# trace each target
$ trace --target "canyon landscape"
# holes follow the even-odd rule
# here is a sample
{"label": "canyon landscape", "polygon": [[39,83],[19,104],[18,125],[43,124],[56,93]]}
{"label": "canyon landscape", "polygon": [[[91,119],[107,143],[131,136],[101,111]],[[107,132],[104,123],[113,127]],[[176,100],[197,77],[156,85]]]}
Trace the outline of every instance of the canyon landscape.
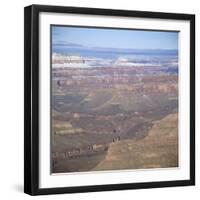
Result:
{"label": "canyon landscape", "polygon": [[[86,47],[76,45],[72,43],[54,42],[54,31],[57,31],[57,26],[52,26],[53,31],[51,69],[51,173],[60,173],[134,169],[143,169],[179,167],[178,158],[178,49],[148,49],[105,47]],[[70,27],[66,27],[69,32]],[[178,33],[174,33],[177,38]],[[61,29],[65,27],[59,27]]]}

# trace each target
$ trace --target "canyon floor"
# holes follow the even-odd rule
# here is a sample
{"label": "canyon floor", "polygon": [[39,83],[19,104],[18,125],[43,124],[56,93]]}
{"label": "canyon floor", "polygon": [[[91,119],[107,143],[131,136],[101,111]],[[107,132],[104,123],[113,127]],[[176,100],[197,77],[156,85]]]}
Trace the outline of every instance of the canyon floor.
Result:
{"label": "canyon floor", "polygon": [[178,117],[177,113],[173,114],[169,114],[164,118],[160,120],[154,121],[152,126],[149,130],[146,136],[142,138],[135,137],[131,139],[127,139],[110,143],[107,151],[101,151],[94,154],[89,155],[77,156],[67,159],[60,160],[57,168],[55,168],[57,172],[67,172],[98,171],[111,170],[134,169],[163,168],[174,167],[178,167],[178,130],[177,125],[178,121]]}
{"label": "canyon floor", "polygon": [[177,114],[170,114],[163,119],[158,121],[155,121],[153,126],[146,137],[142,139],[136,140],[138,139],[130,139],[118,142],[111,144],[107,154],[104,160],[96,166],[93,170],[103,170],[126,169],[139,169],[171,167],[178,167],[178,132],[177,125],[178,119]]}

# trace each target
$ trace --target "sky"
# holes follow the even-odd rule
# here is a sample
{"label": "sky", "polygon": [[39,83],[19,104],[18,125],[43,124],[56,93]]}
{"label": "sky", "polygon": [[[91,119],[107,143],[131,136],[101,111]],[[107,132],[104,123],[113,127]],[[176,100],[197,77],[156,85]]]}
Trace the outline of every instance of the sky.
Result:
{"label": "sky", "polygon": [[82,46],[87,47],[115,48],[121,48],[142,49],[178,49],[178,32],[151,31],[135,30],[114,29],[92,28],[75,27],[59,26],[52,26],[52,44],[64,45],[74,47]]}

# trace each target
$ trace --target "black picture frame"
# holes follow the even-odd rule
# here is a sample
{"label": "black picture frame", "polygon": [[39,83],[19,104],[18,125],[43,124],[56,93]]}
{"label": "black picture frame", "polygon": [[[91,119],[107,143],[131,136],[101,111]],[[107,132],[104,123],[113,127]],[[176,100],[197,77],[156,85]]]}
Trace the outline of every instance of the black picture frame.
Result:
{"label": "black picture frame", "polygon": [[[195,185],[195,15],[187,14],[164,13],[158,12],[129,11],[125,10],[98,9],[94,8],[72,7],[37,5],[32,5],[24,8],[24,14],[24,192],[31,195],[38,195],[55,194],[66,193],[89,192],[116,190],[151,188],[165,187],[180,186]],[[85,14],[105,16],[119,16],[130,17],[151,18],[158,19],[183,20],[188,20],[190,23],[190,179],[186,180],[168,181],[155,182],[135,183],[100,185],[73,187],[39,188],[39,107],[40,109],[39,100],[39,85],[40,87],[39,78],[39,15],[41,12],[58,13],[68,13]]]}

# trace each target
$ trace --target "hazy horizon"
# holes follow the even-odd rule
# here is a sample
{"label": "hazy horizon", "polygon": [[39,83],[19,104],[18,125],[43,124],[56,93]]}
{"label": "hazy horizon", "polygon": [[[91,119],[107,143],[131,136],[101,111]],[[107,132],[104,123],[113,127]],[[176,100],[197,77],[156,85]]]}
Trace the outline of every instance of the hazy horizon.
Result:
{"label": "hazy horizon", "polygon": [[138,30],[116,29],[94,28],[90,28],[61,26],[53,25],[52,28],[52,44],[53,48],[56,46],[61,46],[76,49],[86,48],[93,49],[99,49],[103,50],[108,49],[112,50],[117,49],[122,50],[126,49],[127,50],[170,50],[174,51],[174,50],[178,51],[178,32],[156,31]]}

